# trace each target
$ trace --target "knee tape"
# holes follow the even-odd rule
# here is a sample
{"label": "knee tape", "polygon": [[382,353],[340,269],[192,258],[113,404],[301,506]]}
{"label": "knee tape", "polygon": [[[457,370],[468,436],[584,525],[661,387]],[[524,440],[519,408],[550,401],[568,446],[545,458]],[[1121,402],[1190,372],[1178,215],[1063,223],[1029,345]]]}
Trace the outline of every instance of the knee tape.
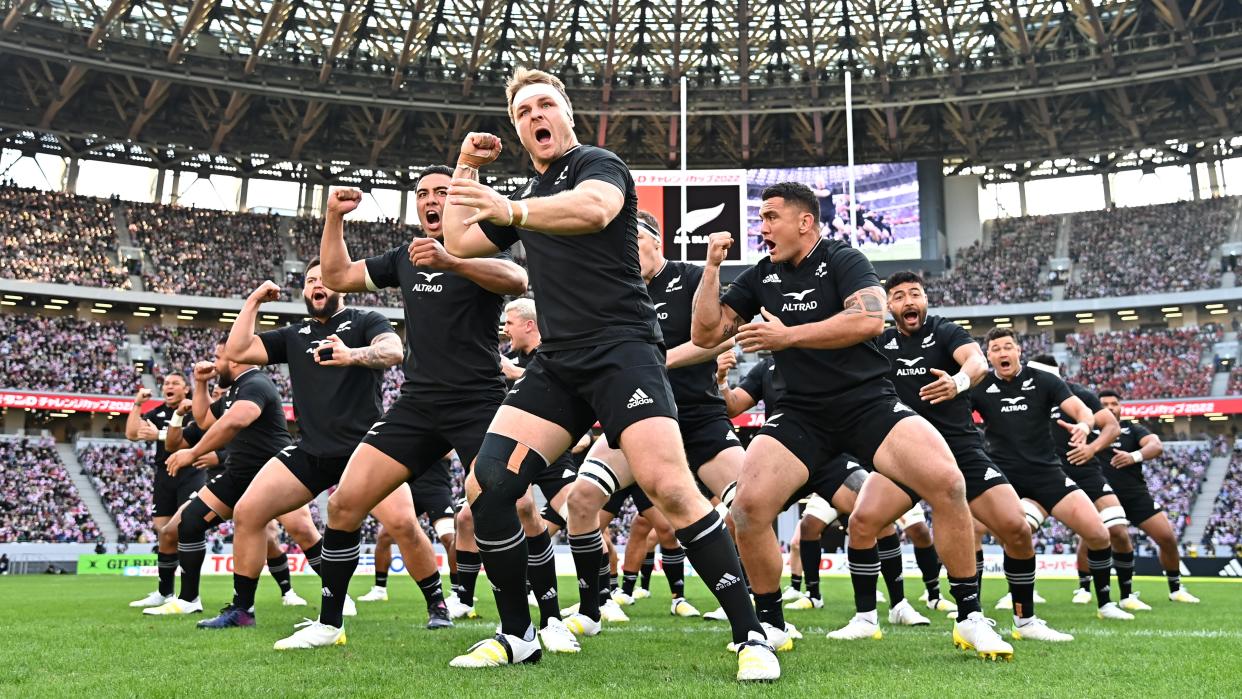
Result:
{"label": "knee tape", "polygon": [[1106,528],[1110,528],[1117,525],[1126,526],[1130,524],[1124,509],[1122,506],[1110,506],[1100,510],[1100,516]]}
{"label": "knee tape", "polygon": [[608,464],[601,460],[590,456],[584,462],[578,472],[578,479],[587,481],[599,488],[610,499],[619,487],[619,480]]}
{"label": "knee tape", "polygon": [[1027,500],[1021,500],[1022,509],[1025,517],[1032,530],[1037,530],[1041,526],[1045,519],[1045,517],[1037,505]]}
{"label": "knee tape", "polygon": [[559,511],[551,506],[550,502],[543,507],[541,514],[542,519],[549,523],[557,526],[562,529],[565,529],[567,525],[566,521]]}
{"label": "knee tape", "polygon": [[476,458],[474,474],[481,491],[480,497],[516,502],[525,492],[534,474],[547,466],[547,462],[538,452],[508,437],[489,433],[485,437]]}
{"label": "knee tape", "polygon": [[856,493],[860,491],[868,476],[867,472],[861,469],[853,469],[845,479],[844,484],[848,489]]}
{"label": "knee tape", "polygon": [[737,482],[733,481],[724,488],[720,496],[721,505],[727,510],[731,507],[733,501],[736,495],[737,486]]}
{"label": "knee tape", "polygon": [[895,521],[896,526],[903,530],[913,525],[925,522],[925,513],[921,505],[916,503],[913,507]]}
{"label": "knee tape", "polygon": [[[223,520],[200,498],[193,498],[182,512],[177,531],[179,540],[186,543],[200,541],[208,530],[218,525]],[[207,521],[210,515],[212,521]]]}
{"label": "knee tape", "polygon": [[433,528],[437,538],[455,535],[455,517],[443,517],[433,522]]}
{"label": "knee tape", "polygon": [[818,495],[813,495],[808,500],[804,512],[804,516],[811,516],[829,525],[836,521],[839,515],[838,511],[826,500],[822,497]]}

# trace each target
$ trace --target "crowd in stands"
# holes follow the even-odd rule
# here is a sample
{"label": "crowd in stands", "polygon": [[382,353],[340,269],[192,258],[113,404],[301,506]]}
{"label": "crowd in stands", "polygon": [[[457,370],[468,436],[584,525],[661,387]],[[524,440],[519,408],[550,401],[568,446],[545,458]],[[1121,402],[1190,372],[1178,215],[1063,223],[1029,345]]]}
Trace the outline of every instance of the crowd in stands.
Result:
{"label": "crowd in stands", "polygon": [[151,527],[151,496],[154,473],[151,458],[154,443],[135,443],[119,440],[92,440],[79,442],[76,453],[83,472],[88,476],[104,506],[112,517],[123,541],[145,543],[154,542],[154,533]]}
{"label": "crowd in stands", "polygon": [[1232,459],[1216,500],[1213,513],[1205,529],[1202,543],[1207,547],[1214,545],[1228,549],[1242,544],[1242,499],[1242,454],[1235,453]]}
{"label": "crowd in stands", "polygon": [[[1180,447],[1175,444],[1166,443],[1165,453],[1161,457],[1143,463],[1143,472],[1149,489],[1158,504],[1163,506],[1179,541],[1188,523],[1192,505],[1202,488],[1205,475],[1213,455],[1212,446],[1205,444],[1196,444]],[[1140,530],[1132,526],[1131,533],[1137,543],[1146,542],[1147,538]]]}
{"label": "crowd in stands", "polygon": [[0,387],[48,391],[122,395],[134,393],[140,379],[126,357],[127,342],[125,325],[120,322],[83,321],[71,316],[42,316],[22,314],[0,314]]}
{"label": "crowd in stands", "polygon": [[1127,399],[1140,399],[1205,396],[1209,394],[1214,368],[1201,364],[1202,350],[1223,338],[1223,329],[1213,323],[1197,328],[1127,330],[1101,333],[1074,333],[1066,337],[1067,350],[1079,359],[1079,371],[1073,379],[1099,390],[1110,388],[1118,391]]}
{"label": "crowd in stands", "polygon": [[1231,369],[1229,379],[1228,387],[1227,391],[1229,395],[1235,395],[1242,394],[1242,365],[1236,365]]}
{"label": "crowd in stands", "polygon": [[[351,258],[357,260],[378,255],[400,246],[407,246],[414,237],[421,237],[420,229],[416,226],[405,224],[395,220],[361,221],[346,220],[345,239]],[[290,230],[294,249],[300,260],[307,262],[319,256],[324,221],[319,218],[297,218]],[[346,298],[349,304],[355,306],[401,307],[401,298],[399,292],[393,289],[382,289],[378,292],[364,293],[352,293]],[[294,275],[286,280],[291,294],[295,299],[301,296],[302,280],[301,275]]]}
{"label": "crowd in stands", "polygon": [[928,296],[932,306],[980,305],[1051,300],[1051,291],[1040,277],[1040,269],[1055,251],[1059,218],[1050,215],[994,220],[990,246],[979,242],[958,251],[952,259],[952,271],[948,276],[929,283]]}
{"label": "crowd in stands", "polygon": [[[158,386],[167,373],[180,372],[192,386],[193,366],[197,361],[213,361],[216,345],[227,338],[228,328],[223,326],[218,329],[192,326],[165,327],[161,326],[145,326],[140,335],[142,342],[152,348],[157,360],[152,370]],[[286,403],[292,400],[291,384],[285,371],[280,366],[270,366],[262,368],[273,380]]]}
{"label": "crowd in stands", "polygon": [[263,281],[273,277],[273,272],[285,259],[284,247],[278,236],[279,217],[274,214],[237,213],[157,204],[128,203],[126,209],[129,230],[135,244],[143,248],[152,263],[144,267],[144,284],[147,291],[221,297],[244,298]]}
{"label": "crowd in stands", "polygon": [[38,542],[79,543],[97,540],[100,532],[56,452],[53,440],[49,437],[32,438],[0,439],[0,542]]}
{"label": "crowd in stands", "polygon": [[126,270],[116,262],[117,238],[111,201],[56,192],[17,187],[9,181],[0,185],[0,240],[2,247],[0,258],[0,278],[128,289],[131,285]]}
{"label": "crowd in stands", "polygon": [[1073,214],[1069,250],[1080,280],[1067,284],[1066,299],[1165,293],[1220,287],[1219,248],[1227,239],[1237,205],[1236,198],[1228,197],[1197,201],[1083,212]]}

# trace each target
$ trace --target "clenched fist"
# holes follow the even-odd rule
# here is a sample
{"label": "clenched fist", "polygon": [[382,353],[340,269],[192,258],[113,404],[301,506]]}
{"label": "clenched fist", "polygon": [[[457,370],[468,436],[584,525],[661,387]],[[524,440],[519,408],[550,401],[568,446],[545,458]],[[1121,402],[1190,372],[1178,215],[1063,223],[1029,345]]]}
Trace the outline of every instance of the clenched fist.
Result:
{"label": "clenched fist", "polygon": [[721,231],[710,234],[708,243],[707,260],[707,264],[714,266],[720,266],[724,261],[728,251],[734,242],[731,233],[727,231]]}
{"label": "clenched fist", "polygon": [[502,150],[502,144],[500,138],[492,134],[476,132],[467,133],[460,150],[458,164],[468,165],[477,169],[493,162],[498,158]]}
{"label": "clenched fist", "polygon": [[250,294],[249,300],[259,303],[271,302],[279,300],[281,291],[280,287],[270,280],[266,280]]}
{"label": "clenched fist", "polygon": [[362,192],[356,189],[348,188],[334,190],[330,193],[327,203],[327,212],[329,216],[343,217],[357,208],[361,201],[362,197]]}

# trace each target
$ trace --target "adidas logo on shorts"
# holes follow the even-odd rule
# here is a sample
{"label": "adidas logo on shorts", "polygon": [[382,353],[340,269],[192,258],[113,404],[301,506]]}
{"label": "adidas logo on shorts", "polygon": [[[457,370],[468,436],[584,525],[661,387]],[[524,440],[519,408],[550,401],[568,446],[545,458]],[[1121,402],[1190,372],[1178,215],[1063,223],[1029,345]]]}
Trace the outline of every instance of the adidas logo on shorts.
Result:
{"label": "adidas logo on shorts", "polygon": [[996,479],[1001,477],[1001,474],[996,470],[994,468],[988,467],[985,472],[984,477],[985,481]]}
{"label": "adidas logo on shorts", "polygon": [[724,589],[739,582],[739,578],[731,574],[726,572],[713,587],[716,592]]}
{"label": "adidas logo on shorts", "polygon": [[654,400],[647,395],[640,387],[634,391],[626,405],[627,409],[631,409],[643,405],[653,404]]}
{"label": "adidas logo on shorts", "polygon": [[1074,487],[1076,484],[1071,478],[1067,477],[1065,482],[1065,486],[1068,487]]}

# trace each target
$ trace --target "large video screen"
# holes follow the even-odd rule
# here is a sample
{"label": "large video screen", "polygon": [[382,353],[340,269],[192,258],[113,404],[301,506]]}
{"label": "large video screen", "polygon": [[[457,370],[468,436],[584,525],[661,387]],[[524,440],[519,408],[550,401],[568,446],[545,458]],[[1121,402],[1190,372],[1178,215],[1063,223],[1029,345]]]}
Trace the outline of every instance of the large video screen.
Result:
{"label": "large video screen", "polygon": [[[746,186],[746,171],[740,170],[689,170],[684,173],[676,170],[660,171],[632,171],[636,186],[639,208],[651,212],[660,221],[666,258],[705,263],[708,237],[712,232],[729,231],[736,241],[740,241],[744,230],[744,214]],[[752,261],[743,257],[745,245],[735,244],[728,253],[726,264]],[[685,189],[685,221],[682,220],[682,185]]]}
{"label": "large video screen", "polygon": [[805,184],[815,192],[820,202],[821,234],[844,241],[861,250],[872,261],[917,259],[921,257],[919,190],[916,162],[855,165],[855,203],[849,200],[848,167],[833,166],[753,169],[746,171],[746,217],[747,241],[745,257],[749,261],[764,256],[758,211],[762,202],[761,193],[766,186],[783,181],[797,181]]}

